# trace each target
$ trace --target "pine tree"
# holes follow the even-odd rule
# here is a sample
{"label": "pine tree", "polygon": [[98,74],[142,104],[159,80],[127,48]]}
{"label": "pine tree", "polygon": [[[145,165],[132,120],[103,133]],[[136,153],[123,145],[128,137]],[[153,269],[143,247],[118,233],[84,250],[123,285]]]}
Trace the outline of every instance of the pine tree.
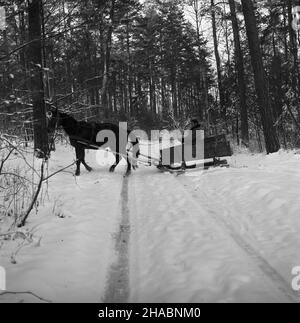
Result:
{"label": "pine tree", "polygon": [[41,0],[31,0],[28,5],[29,35],[30,44],[29,51],[29,64],[31,72],[31,85],[33,109],[34,140],[35,146],[35,151],[37,156],[43,158],[47,158],[49,153],[48,148],[48,138],[46,116],[46,112],[44,96],[43,70],[42,47],[42,4]]}
{"label": "pine tree", "polygon": [[242,0],[243,11],[245,19],[247,33],[252,63],[254,74],[255,84],[261,116],[264,133],[265,137],[266,149],[268,153],[272,153],[277,152],[280,148],[279,142],[275,127],[275,124],[270,104],[270,99],[267,86],[267,81],[263,63],[262,54],[259,39],[257,26],[254,9],[253,5],[252,0]]}

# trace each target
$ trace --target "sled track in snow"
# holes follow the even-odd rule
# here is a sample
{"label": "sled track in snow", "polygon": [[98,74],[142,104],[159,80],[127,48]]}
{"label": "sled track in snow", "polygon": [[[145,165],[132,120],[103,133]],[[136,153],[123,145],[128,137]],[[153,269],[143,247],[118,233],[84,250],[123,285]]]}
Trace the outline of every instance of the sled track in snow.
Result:
{"label": "sled track in snow", "polygon": [[121,202],[120,206],[121,210],[121,221],[119,231],[116,235],[115,250],[117,255],[117,259],[115,263],[111,266],[106,290],[104,298],[104,303],[124,303],[128,302],[129,296],[129,251],[130,229],[130,224],[129,199],[129,178],[127,175],[123,180],[121,195]]}
{"label": "sled track in snow", "polygon": [[[300,302],[300,298],[298,294],[292,290],[292,288],[276,269],[272,267],[266,259],[249,243],[239,234],[232,224],[229,219],[218,215],[207,207],[212,219],[216,222],[217,225],[223,227],[236,244],[249,256],[252,261],[273,284],[286,298],[289,302],[298,303]],[[176,179],[177,181],[186,195],[189,200],[194,204],[197,209],[202,210],[197,200],[199,200],[199,196],[196,195],[194,191],[187,189],[177,177]],[[183,180],[189,188],[192,184],[188,179],[184,178]],[[203,196],[204,201],[210,199],[208,195]],[[220,202],[215,202],[219,200],[214,198],[214,203],[220,204]]]}

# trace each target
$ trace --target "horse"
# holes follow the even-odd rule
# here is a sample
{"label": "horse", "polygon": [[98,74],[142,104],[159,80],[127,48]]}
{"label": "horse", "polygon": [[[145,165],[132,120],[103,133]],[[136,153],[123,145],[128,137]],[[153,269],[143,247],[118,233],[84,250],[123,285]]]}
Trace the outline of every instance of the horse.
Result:
{"label": "horse", "polygon": [[[110,123],[91,123],[83,121],[78,121],[69,114],[61,112],[57,109],[48,109],[47,116],[48,123],[47,127],[49,133],[53,133],[60,127],[62,127],[70,139],[70,144],[75,148],[76,156],[76,163],[77,167],[75,175],[80,177],[80,167],[82,163],[87,171],[91,172],[93,170],[85,161],[85,150],[96,150],[105,145],[109,144],[107,136],[105,141],[98,142],[98,134],[101,132],[105,133],[109,132],[114,135],[115,141],[114,147],[108,147],[116,149],[112,151],[116,160],[115,164],[110,167],[109,171],[114,172],[124,156],[127,162],[127,168],[126,175],[130,175],[132,167],[135,171],[136,166],[132,165],[129,156],[129,150],[125,148],[130,144],[133,151],[134,158],[136,159],[140,156],[139,144],[139,140],[133,135],[131,131],[122,132],[123,130],[117,125]],[[120,142],[120,134],[126,136],[124,143]]]}

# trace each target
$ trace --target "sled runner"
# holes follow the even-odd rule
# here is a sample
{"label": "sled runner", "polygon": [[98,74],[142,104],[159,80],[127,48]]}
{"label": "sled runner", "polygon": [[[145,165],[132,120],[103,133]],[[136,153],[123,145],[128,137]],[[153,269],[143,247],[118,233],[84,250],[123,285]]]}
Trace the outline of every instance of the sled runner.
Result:
{"label": "sled runner", "polygon": [[215,161],[210,162],[206,162],[201,164],[188,166],[188,164],[185,168],[183,167],[161,166],[157,166],[158,170],[163,173],[170,173],[178,176],[184,174],[188,172],[196,171],[200,169],[207,170],[211,168],[218,168],[216,167],[225,168],[229,168],[229,165],[226,159],[222,160],[218,159],[213,160]]}

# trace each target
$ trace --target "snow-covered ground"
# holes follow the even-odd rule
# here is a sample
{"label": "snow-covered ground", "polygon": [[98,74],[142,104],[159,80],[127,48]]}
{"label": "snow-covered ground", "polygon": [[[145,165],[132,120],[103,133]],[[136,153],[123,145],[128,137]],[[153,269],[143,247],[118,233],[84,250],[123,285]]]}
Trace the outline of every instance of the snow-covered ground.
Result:
{"label": "snow-covered ground", "polygon": [[[120,166],[115,174],[108,174],[108,167],[101,168],[96,161],[96,152],[90,152],[86,158],[95,170],[90,174],[83,170],[80,178],[75,179],[71,173],[64,172],[50,179],[48,187],[48,197],[40,207],[38,214],[32,213],[26,229],[34,232],[33,242],[22,248],[16,256],[16,264],[12,264],[11,257],[22,237],[18,237],[16,242],[0,240],[0,265],[7,269],[7,290],[17,292],[29,291],[46,300],[54,302],[102,302],[108,300],[136,302],[300,302],[300,295],[292,291],[292,268],[300,265],[300,155],[293,152],[281,152],[268,156],[261,154],[237,154],[230,159],[231,168],[192,172],[178,177],[157,172],[156,168],[143,166],[129,178],[125,186],[123,176],[124,166]],[[74,157],[72,149],[60,145],[48,165],[51,173],[71,163]],[[0,302],[22,301],[29,302],[43,301],[30,294],[6,294],[0,297]],[[121,277],[119,299],[111,295],[117,277]],[[120,243],[126,247],[117,248],[116,240]],[[121,270],[121,274],[111,272]]]}
{"label": "snow-covered ground", "polygon": [[[120,218],[119,205],[123,174],[121,169],[112,176],[106,169],[98,168],[94,154],[88,154],[88,160],[95,169],[93,173],[83,172],[83,176],[76,178],[69,172],[61,173],[49,180],[48,195],[38,213],[33,212],[26,227],[34,232],[35,242],[23,247],[16,257],[17,264],[12,264],[10,257],[22,242],[22,238],[11,242],[5,242],[0,251],[0,265],[6,269],[7,275],[7,290],[17,292],[30,291],[46,300],[58,302],[101,302],[105,293],[105,285],[110,267],[115,258],[114,247],[114,237]],[[61,169],[67,165],[71,164],[75,157],[72,148],[60,147],[51,159],[49,167],[49,174]],[[39,301],[36,297],[24,294],[12,295],[8,294],[0,297],[0,301],[19,301],[23,300],[31,302]],[[74,171],[74,167],[68,171]]]}
{"label": "snow-covered ground", "polygon": [[231,169],[213,169],[178,177],[163,174],[154,176],[152,170],[141,171],[132,180],[135,189],[132,200],[136,200],[136,210],[133,215],[132,252],[132,269],[131,274],[132,288],[131,301],[155,302],[269,302],[300,301],[300,296],[293,292],[291,282],[293,278],[291,274],[292,268],[300,264],[300,221],[299,217],[300,205],[300,154],[280,152],[271,156],[242,154],[231,158]]}

